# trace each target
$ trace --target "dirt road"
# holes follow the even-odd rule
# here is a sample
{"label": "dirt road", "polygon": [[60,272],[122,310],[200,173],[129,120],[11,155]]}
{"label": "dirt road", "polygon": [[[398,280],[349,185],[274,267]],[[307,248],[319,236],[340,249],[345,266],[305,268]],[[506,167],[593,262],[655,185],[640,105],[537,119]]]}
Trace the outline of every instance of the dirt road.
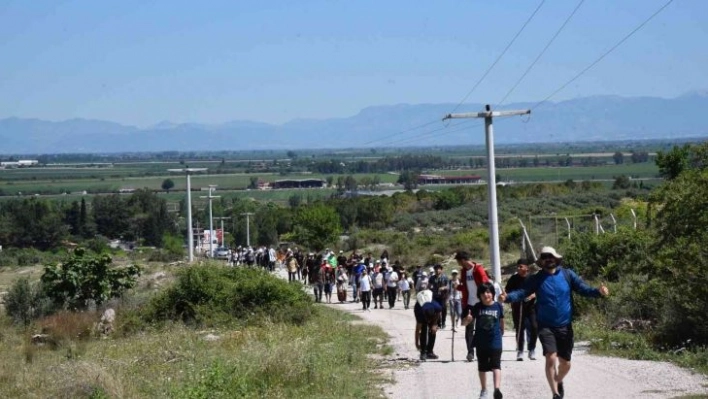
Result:
{"label": "dirt road", "polygon": [[[380,326],[390,335],[394,352],[391,356],[394,384],[384,389],[388,398],[430,399],[478,398],[480,389],[476,364],[465,362],[466,350],[463,328],[459,328],[455,336],[455,362],[450,362],[452,332],[448,329],[439,331],[435,349],[440,359],[419,363],[414,343],[414,333],[415,321],[412,309],[403,311],[402,302],[397,302],[394,309],[390,310],[384,301],[384,309],[373,309],[369,312],[363,312],[359,303],[333,304],[329,306],[348,311],[360,317],[367,322]],[[581,343],[576,343],[572,361],[572,369],[565,381],[566,398],[624,398],[672,398],[690,394],[704,395],[708,399],[708,379],[664,362],[637,361],[589,355]],[[513,331],[507,331],[503,339],[504,351],[502,357],[502,391],[505,398],[552,398],[546,382],[540,344],[537,349],[539,360],[516,361],[516,355]],[[490,374],[487,386],[492,386]],[[505,316],[510,317],[508,306]]]}

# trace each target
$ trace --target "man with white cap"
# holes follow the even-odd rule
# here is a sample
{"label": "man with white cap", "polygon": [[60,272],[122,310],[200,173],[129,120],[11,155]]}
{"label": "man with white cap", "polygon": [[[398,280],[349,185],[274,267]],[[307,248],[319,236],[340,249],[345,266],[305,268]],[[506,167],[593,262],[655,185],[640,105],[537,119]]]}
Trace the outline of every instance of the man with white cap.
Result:
{"label": "man with white cap", "polygon": [[572,323],[572,301],[571,294],[573,290],[583,296],[596,298],[609,295],[609,291],[604,284],[597,288],[593,288],[586,283],[573,271],[561,266],[562,257],[554,248],[546,246],[541,249],[539,263],[543,270],[525,280],[523,288],[499,296],[506,302],[520,302],[534,293],[536,294],[536,306],[539,337],[546,360],[545,369],[546,377],[554,399],[562,399],[564,395],[563,379],[569,371],[571,366],[570,362],[574,343]]}

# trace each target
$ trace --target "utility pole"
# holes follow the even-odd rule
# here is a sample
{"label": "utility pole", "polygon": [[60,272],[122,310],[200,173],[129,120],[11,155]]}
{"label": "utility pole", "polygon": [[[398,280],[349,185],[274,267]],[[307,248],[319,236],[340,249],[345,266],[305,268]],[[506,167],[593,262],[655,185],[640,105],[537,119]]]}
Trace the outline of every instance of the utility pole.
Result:
{"label": "utility pole", "polygon": [[247,212],[243,213],[241,213],[242,216],[246,216],[246,223],[247,241],[247,246],[250,247],[250,216],[254,214],[253,213]]}
{"label": "utility pole", "polygon": [[168,169],[169,172],[178,172],[186,174],[187,184],[187,213],[188,215],[186,228],[187,232],[188,258],[190,263],[193,262],[194,256],[193,254],[194,248],[192,222],[191,192],[191,180],[190,178],[191,174],[198,172],[206,171],[208,168],[184,168],[180,169]]}
{"label": "utility pole", "polygon": [[220,220],[221,224],[222,237],[221,246],[221,247],[225,247],[224,243],[225,241],[224,221],[225,220],[229,220],[232,218],[230,217],[216,217],[213,219]]}
{"label": "utility pole", "polygon": [[495,282],[501,284],[501,267],[498,228],[498,218],[496,194],[495,160],[493,134],[493,118],[498,117],[517,116],[530,114],[532,110],[495,111],[491,111],[491,107],[488,103],[484,112],[471,113],[451,114],[446,115],[442,120],[464,118],[484,118],[485,122],[486,143],[488,170],[488,220],[490,236],[491,262],[492,262],[494,278]]}
{"label": "utility pole", "polygon": [[220,198],[220,196],[213,196],[212,194],[217,186],[215,185],[209,185],[209,196],[200,196],[200,198],[208,198],[209,204],[209,226],[210,230],[209,239],[209,257],[214,257],[213,241],[214,242],[213,218],[212,207],[212,200],[215,198]]}

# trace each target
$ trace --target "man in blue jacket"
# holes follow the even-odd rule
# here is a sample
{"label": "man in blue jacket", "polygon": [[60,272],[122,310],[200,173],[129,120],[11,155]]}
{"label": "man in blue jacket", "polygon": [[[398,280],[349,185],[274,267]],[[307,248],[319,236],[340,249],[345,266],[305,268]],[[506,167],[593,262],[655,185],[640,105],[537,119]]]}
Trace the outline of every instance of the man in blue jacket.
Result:
{"label": "man in blue jacket", "polygon": [[520,302],[533,293],[536,293],[536,312],[539,331],[539,339],[543,348],[543,354],[546,359],[545,369],[546,377],[553,394],[553,399],[561,399],[564,395],[563,379],[569,371],[572,351],[574,343],[572,324],[572,307],[571,290],[583,296],[595,298],[610,295],[607,287],[603,285],[599,288],[593,288],[586,283],[572,270],[563,268],[560,264],[563,257],[551,247],[543,247],[540,254],[539,264],[543,270],[528,278],[524,283],[523,288],[508,293],[504,293],[499,297],[505,302]]}

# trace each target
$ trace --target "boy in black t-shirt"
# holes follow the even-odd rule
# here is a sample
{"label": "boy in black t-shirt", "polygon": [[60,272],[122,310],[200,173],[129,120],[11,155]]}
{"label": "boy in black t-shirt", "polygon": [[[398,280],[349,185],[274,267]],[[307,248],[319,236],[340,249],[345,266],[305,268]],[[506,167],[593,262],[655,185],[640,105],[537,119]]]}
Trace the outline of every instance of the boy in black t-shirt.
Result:
{"label": "boy in black t-shirt", "polygon": [[494,393],[493,399],[502,399],[503,395],[500,390],[501,369],[502,338],[504,329],[503,314],[503,306],[499,303],[494,301],[495,287],[490,281],[478,286],[477,293],[480,302],[474,305],[470,314],[463,321],[464,326],[474,321],[475,325],[474,345],[477,353],[479,379],[481,384],[480,399],[487,399],[486,372],[493,372]]}

